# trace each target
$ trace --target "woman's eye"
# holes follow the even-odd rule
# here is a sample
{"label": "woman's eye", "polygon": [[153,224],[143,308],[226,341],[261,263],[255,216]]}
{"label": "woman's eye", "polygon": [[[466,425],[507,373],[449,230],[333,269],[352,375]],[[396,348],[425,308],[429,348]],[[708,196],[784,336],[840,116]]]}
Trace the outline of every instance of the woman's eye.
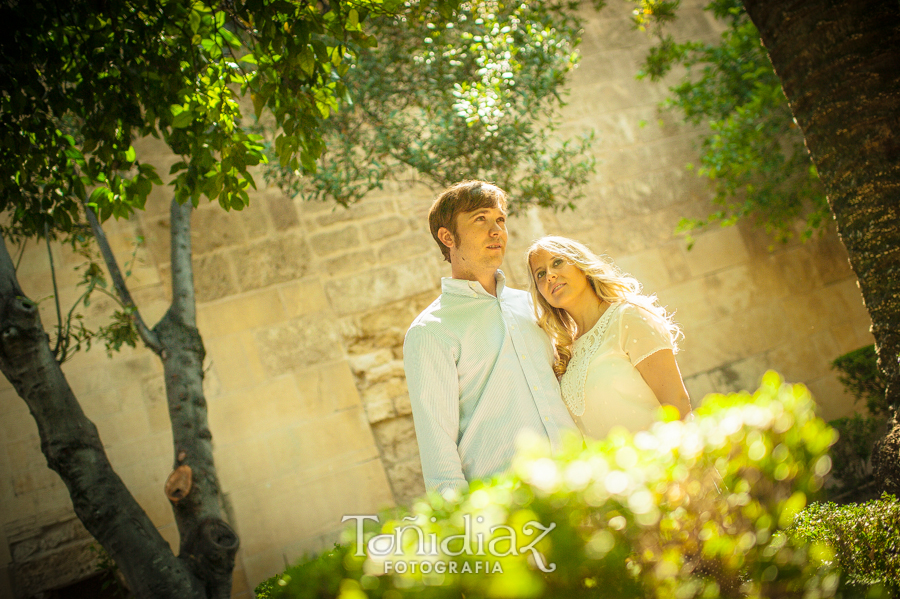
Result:
{"label": "woman's eye", "polygon": [[536,277],[539,281],[539,279],[543,278],[544,274],[544,272],[543,271],[536,273]]}
{"label": "woman's eye", "polygon": [[558,258],[554,260],[553,265],[553,266],[557,267],[561,265],[563,262],[563,260],[559,258]]}

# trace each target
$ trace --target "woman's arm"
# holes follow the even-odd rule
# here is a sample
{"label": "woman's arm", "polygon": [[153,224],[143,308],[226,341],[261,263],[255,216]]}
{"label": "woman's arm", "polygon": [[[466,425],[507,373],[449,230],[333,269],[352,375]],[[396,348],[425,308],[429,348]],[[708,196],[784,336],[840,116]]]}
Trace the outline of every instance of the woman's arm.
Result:
{"label": "woman's arm", "polygon": [[653,392],[661,405],[673,405],[679,412],[680,416],[683,420],[691,411],[690,400],[673,353],[672,349],[666,349],[655,352],[638,363],[635,367]]}

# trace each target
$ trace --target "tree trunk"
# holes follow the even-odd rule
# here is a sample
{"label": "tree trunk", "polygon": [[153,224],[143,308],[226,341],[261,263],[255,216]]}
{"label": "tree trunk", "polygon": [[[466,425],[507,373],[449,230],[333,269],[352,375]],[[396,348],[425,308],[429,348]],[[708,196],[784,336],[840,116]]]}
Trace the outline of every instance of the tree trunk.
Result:
{"label": "tree trunk", "polygon": [[42,449],[49,467],[58,473],[68,488],[76,514],[87,529],[108,552],[121,570],[133,592],[139,598],[204,597],[202,584],[171,551],[168,545],[111,467],[94,424],[85,416],[49,346],[49,338],[41,325],[37,305],[25,297],[16,278],[14,266],[2,238],[0,238],[0,369],[27,404],[38,426]]}
{"label": "tree trunk", "polygon": [[200,334],[196,327],[195,297],[192,272],[190,219],[192,208],[190,201],[182,205],[173,200],[171,206],[171,260],[173,301],[168,311],[153,330],[161,347],[159,354],[163,362],[168,404],[173,433],[175,460],[174,469],[190,472],[190,483],[186,492],[176,497],[170,495],[181,539],[180,556],[186,559],[193,573],[206,582],[209,597],[226,599],[230,596],[234,560],[239,544],[238,536],[222,518],[221,494],[213,460],[212,438],[208,425],[206,402],[202,386],[205,351]]}
{"label": "tree trunk", "polygon": [[130,308],[143,342],[162,358],[174,444],[174,471],[164,489],[173,507],[181,541],[178,558],[112,469],[94,424],[84,415],[51,350],[35,304],[24,297],[4,242],[0,237],[0,369],[28,405],[38,425],[42,448],[50,466],[65,481],[79,519],[119,566],[131,590],[138,598],[227,599],[231,595],[232,577],[239,538],[222,517],[221,494],[215,470],[202,381],[205,352],[196,322],[191,256],[190,203],[181,206],[173,200],[171,212],[172,280],[173,300],[168,311],[152,331],[147,329],[132,301],[100,225],[89,208],[86,213],[121,301]]}
{"label": "tree trunk", "polygon": [[879,366],[887,380],[887,401],[894,409],[891,432],[877,444],[873,456],[876,477],[890,493],[900,494],[900,427],[897,416],[900,393],[900,205],[900,17],[898,0],[744,0],[744,5],[761,36],[826,191],[827,197],[873,324]]}

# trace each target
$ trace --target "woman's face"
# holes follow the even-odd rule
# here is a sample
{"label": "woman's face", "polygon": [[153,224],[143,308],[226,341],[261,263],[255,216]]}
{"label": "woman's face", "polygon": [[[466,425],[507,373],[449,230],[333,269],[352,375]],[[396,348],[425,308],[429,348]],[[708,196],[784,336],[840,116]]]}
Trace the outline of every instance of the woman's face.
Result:
{"label": "woman's face", "polygon": [[533,279],[540,294],[552,307],[564,309],[577,305],[584,300],[584,294],[596,295],[586,275],[576,266],[566,261],[563,257],[555,255],[543,249],[539,249],[532,254],[529,260],[529,264]]}

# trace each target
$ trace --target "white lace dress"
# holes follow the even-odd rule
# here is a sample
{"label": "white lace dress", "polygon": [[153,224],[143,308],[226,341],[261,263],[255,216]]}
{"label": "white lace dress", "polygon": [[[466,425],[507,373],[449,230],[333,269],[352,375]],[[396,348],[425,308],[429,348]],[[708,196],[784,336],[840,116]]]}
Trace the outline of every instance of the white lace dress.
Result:
{"label": "white lace dress", "polygon": [[611,305],[592,328],[574,342],[572,358],[560,382],[562,396],[578,427],[587,438],[603,439],[614,426],[622,426],[633,432],[648,428],[655,420],[659,402],[635,366],[652,354],[662,350],[674,348],[671,337],[662,319],[641,308],[625,302]]}

